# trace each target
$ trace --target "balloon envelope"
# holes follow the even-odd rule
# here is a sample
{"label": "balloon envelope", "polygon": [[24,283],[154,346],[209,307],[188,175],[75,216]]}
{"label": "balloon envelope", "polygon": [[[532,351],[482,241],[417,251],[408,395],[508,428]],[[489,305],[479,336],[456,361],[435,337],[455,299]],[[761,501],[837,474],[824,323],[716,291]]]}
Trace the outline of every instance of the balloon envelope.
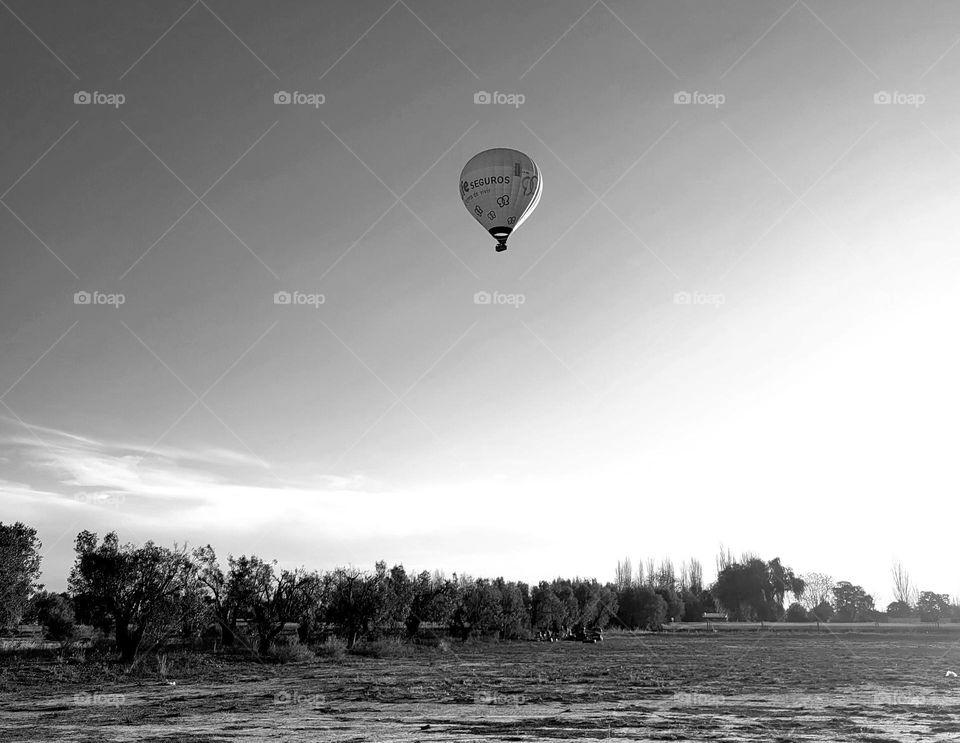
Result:
{"label": "balloon envelope", "polygon": [[542,192],[542,182],[540,170],[530,157],[520,151],[504,148],[497,148],[484,151],[472,157],[463,169],[460,178],[460,190],[462,201],[467,209],[474,217],[498,242],[497,251],[506,250],[506,238],[527,219],[538,203]]}

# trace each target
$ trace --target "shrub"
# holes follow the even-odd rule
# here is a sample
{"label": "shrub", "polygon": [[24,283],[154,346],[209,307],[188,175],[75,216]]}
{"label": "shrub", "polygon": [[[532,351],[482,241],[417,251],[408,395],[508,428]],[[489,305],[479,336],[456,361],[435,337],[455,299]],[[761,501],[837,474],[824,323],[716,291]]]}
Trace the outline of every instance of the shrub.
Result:
{"label": "shrub", "polygon": [[415,650],[412,646],[401,642],[396,639],[383,639],[385,640],[363,641],[357,643],[348,651],[353,655],[376,658],[409,657],[414,654]]}
{"label": "shrub", "polygon": [[268,650],[267,657],[272,659],[281,664],[311,661],[316,659],[316,653],[308,647],[300,644],[272,644]]}
{"label": "shrub", "polygon": [[73,603],[67,594],[55,593],[41,591],[32,597],[25,616],[41,625],[47,638],[56,641],[64,641],[73,637],[75,628],[75,617]]}
{"label": "shrub", "polygon": [[316,656],[337,660],[341,660],[344,656],[347,649],[347,643],[341,638],[332,636],[327,638],[324,642],[316,646]]}
{"label": "shrub", "polygon": [[787,608],[785,616],[785,621],[790,622],[806,622],[810,619],[807,611],[801,604],[794,602]]}
{"label": "shrub", "polygon": [[834,615],[834,610],[831,604],[825,601],[819,604],[810,611],[810,619],[814,621],[827,622],[831,621]]}

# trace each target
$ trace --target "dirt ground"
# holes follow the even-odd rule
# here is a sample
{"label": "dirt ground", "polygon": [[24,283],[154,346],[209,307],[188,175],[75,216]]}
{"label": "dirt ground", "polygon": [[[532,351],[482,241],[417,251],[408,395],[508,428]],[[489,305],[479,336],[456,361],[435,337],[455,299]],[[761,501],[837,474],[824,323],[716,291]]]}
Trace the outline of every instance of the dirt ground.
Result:
{"label": "dirt ground", "polygon": [[165,682],[146,664],[138,679],[79,664],[4,659],[0,672],[0,740],[5,741],[324,741],[535,741],[590,740],[639,741],[925,741],[960,741],[960,679],[945,676],[946,670],[960,670],[960,646],[955,639],[934,635],[752,633],[615,635],[602,642],[450,644],[448,649],[424,649],[406,657],[321,659],[284,665],[263,665],[247,660],[205,656],[179,674],[173,662]]}

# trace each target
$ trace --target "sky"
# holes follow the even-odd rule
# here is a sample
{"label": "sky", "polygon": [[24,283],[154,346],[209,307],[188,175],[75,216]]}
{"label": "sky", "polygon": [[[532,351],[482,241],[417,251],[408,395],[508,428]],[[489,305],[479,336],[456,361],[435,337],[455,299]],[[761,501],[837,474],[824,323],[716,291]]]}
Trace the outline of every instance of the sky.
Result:
{"label": "sky", "polygon": [[[955,536],[960,360],[956,342],[960,168],[960,7],[951,2],[644,2],[572,0],[468,3],[430,0],[264,4],[242,0],[94,3],[3,0],[0,21],[0,206],[0,520],[32,524],[43,541],[44,584],[63,589],[77,531],[118,532],[121,541],[214,545],[220,555],[249,553],[318,569],[375,563],[532,581],[573,574],[611,581],[618,558],[699,558],[710,578],[721,546],[862,584],[883,606],[891,597],[890,563],[900,559],[921,588],[960,596],[960,576],[945,557]],[[494,146],[530,154],[544,174],[541,203],[501,254],[459,202],[458,175],[470,156]],[[475,104],[480,92],[507,94],[511,103]],[[302,303],[276,304],[276,292],[298,292]],[[502,303],[476,304],[480,290],[504,296]]]}

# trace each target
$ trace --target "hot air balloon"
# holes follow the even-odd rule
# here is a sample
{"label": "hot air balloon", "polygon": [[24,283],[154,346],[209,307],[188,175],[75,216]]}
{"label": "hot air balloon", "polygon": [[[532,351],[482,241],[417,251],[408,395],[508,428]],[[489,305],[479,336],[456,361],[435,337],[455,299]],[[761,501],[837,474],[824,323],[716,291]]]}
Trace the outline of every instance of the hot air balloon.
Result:
{"label": "hot air balloon", "polygon": [[507,250],[507,237],[526,220],[538,204],[542,191],[542,180],[540,170],[529,156],[516,150],[503,148],[485,150],[471,158],[461,172],[459,188],[464,205],[474,217],[497,241],[496,252]]}

